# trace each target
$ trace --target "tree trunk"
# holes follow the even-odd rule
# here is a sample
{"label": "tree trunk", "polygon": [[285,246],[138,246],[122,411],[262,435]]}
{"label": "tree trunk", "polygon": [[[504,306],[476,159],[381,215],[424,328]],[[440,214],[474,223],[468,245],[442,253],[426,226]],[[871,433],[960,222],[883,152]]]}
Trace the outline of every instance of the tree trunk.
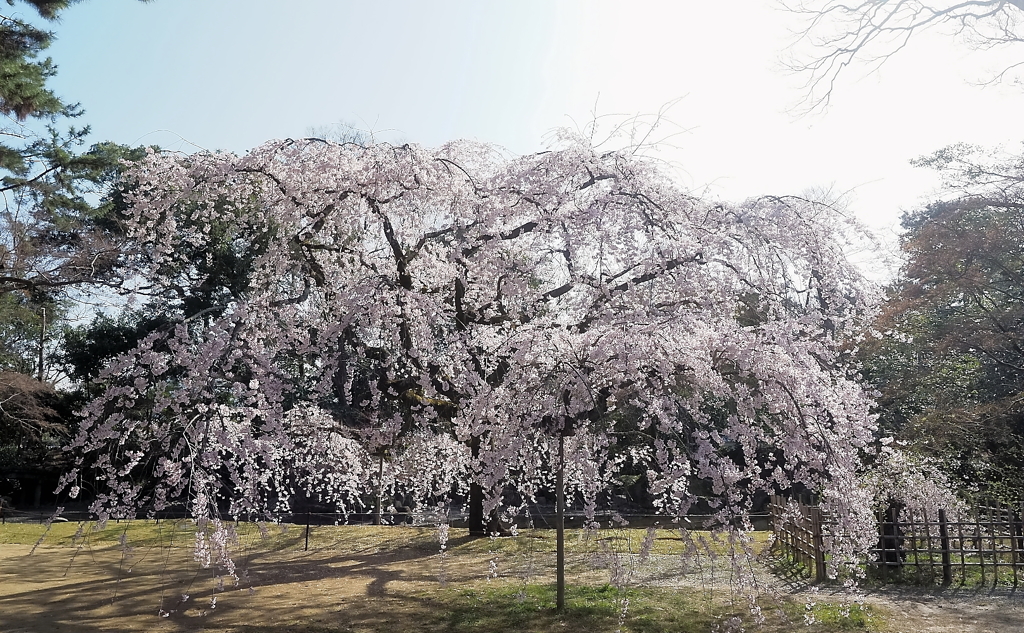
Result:
{"label": "tree trunk", "polygon": [[[467,525],[471,536],[496,536],[507,537],[512,535],[510,528],[502,523],[497,508],[493,509],[486,518],[486,523],[483,509],[484,503],[484,490],[477,482],[471,482],[469,491]],[[470,441],[471,454],[473,458],[478,458],[480,445],[480,437],[473,437]]]}
{"label": "tree trunk", "polygon": [[[483,500],[484,496],[482,487],[477,482],[473,481],[470,485],[468,504],[468,527],[470,535],[477,536],[485,536],[487,532],[484,522],[483,509]],[[471,456],[475,459],[479,456],[480,442],[480,437],[474,436],[470,441]]]}
{"label": "tree trunk", "polygon": [[486,528],[483,518],[483,490],[481,486],[474,481],[470,486],[468,514],[468,526],[470,535],[477,536],[486,536]]}

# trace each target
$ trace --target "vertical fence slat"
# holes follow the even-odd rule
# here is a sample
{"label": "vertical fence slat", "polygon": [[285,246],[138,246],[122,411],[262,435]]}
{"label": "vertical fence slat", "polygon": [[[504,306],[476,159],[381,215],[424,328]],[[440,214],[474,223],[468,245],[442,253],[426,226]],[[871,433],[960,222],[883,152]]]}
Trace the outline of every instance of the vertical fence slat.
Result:
{"label": "vertical fence slat", "polygon": [[975,544],[974,548],[977,552],[981,577],[982,586],[985,586],[986,580],[984,558],[984,548],[983,535],[981,527],[980,507],[975,508],[974,516]]}
{"label": "vertical fence slat", "polygon": [[[926,535],[927,545],[927,558],[930,568],[929,570],[932,583],[937,576],[936,563],[934,555],[936,548],[935,540],[933,537],[933,527],[940,525],[939,516],[929,517],[926,510],[922,509],[922,514],[924,518],[924,530]],[[937,546],[942,549],[941,533],[939,536],[940,540]],[[940,555],[939,567],[941,568],[941,550]]]}
{"label": "vertical fence slat", "polygon": [[963,530],[963,517],[958,517],[957,526],[959,540],[961,571],[961,584],[965,584],[967,579],[966,562],[966,548]]}
{"label": "vertical fence slat", "polygon": [[1015,510],[1015,517],[1016,519],[1013,531],[1015,538],[1017,551],[1019,556],[1024,556],[1024,501],[1022,501]]}
{"label": "vertical fence slat", "polygon": [[[914,512],[909,512],[910,540],[912,549],[914,556],[915,575],[919,583],[921,576],[921,568],[919,552],[920,537],[915,519]],[[931,575],[930,577],[934,579],[934,561],[932,555],[933,549],[929,524],[929,519],[926,510],[922,510],[922,515],[924,530],[924,545],[926,549],[927,559],[930,566],[929,571]]]}
{"label": "vertical fence slat", "polygon": [[989,521],[989,529],[991,537],[993,566],[993,589],[999,584],[999,535],[997,530],[995,521],[996,513],[996,509],[993,505],[990,509],[988,517]]}
{"label": "vertical fence slat", "polygon": [[884,536],[890,532],[887,528],[889,516],[884,510],[880,515],[880,531],[882,535],[881,542],[881,551],[879,557],[879,568],[881,572],[881,578],[883,583],[888,582],[888,562],[890,558],[887,551],[889,540]]}
{"label": "vertical fence slat", "polygon": [[1009,562],[1011,569],[1011,578],[1012,586],[1016,589],[1018,585],[1018,555],[1016,545],[1016,535],[1015,531],[1016,527],[1015,514],[1012,510],[1008,515],[1009,521],[1009,530],[1008,534],[1009,538]]}

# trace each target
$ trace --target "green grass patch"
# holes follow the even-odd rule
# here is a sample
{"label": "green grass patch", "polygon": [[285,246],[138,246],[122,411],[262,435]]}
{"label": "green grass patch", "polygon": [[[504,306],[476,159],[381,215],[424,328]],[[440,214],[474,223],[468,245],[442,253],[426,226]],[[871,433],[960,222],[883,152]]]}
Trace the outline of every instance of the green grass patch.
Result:
{"label": "green grass patch", "polygon": [[801,604],[791,601],[785,607],[788,618],[801,624],[801,629],[810,632],[857,631],[874,632],[886,630],[884,615],[877,609],[871,606],[857,603],[830,603]]}
{"label": "green grass patch", "polygon": [[[123,535],[133,546],[192,546],[197,527],[191,519],[157,520],[109,521],[101,529],[96,522],[55,522],[48,528],[38,523],[10,523],[0,526],[0,544],[40,544],[51,546],[76,546],[81,539],[88,539],[92,547],[119,546]],[[335,549],[351,553],[359,552],[380,553],[414,550],[433,553],[439,550],[435,528],[399,526],[329,526],[314,525],[309,528],[309,550]],[[555,531],[546,529],[522,530],[516,538],[468,538],[455,529],[448,544],[448,553],[481,554],[490,553],[515,554],[555,552]],[[236,533],[239,546],[266,551],[302,550],[306,548],[306,527],[302,525],[240,522],[229,524]],[[569,553],[607,550],[623,554],[639,552],[647,535],[646,529],[611,528],[593,532],[578,529],[566,531],[566,546]],[[725,554],[733,545],[726,537],[702,531],[688,532],[684,537],[676,530],[659,529],[649,552],[655,555],[679,555],[694,550],[704,553]],[[754,532],[748,544],[755,555],[764,549],[769,532]]]}
{"label": "green grass patch", "polygon": [[879,629],[883,622],[881,617],[870,605],[852,604],[839,605],[829,603],[825,604],[817,604],[807,611],[812,615],[814,620],[829,630],[857,630],[874,631]]}
{"label": "green grass patch", "polygon": [[[768,633],[799,630],[815,633],[829,633],[841,631],[880,631],[884,625],[883,617],[870,607],[827,603],[816,604],[811,608],[789,599],[779,603],[766,599],[762,605],[765,621],[761,628],[755,624],[749,605],[730,601],[726,594],[719,600],[710,600],[699,590],[643,588],[620,590],[608,585],[593,587],[569,586],[566,592],[565,611],[560,614],[555,609],[555,588],[549,585],[528,585],[434,591],[421,597],[433,612],[439,608],[445,615],[431,622],[440,630],[456,632],[483,631],[502,633],[517,631],[560,631],[586,633],[616,630],[635,633],[705,633],[735,617],[741,618],[744,628]],[[812,615],[810,626],[804,617]]]}

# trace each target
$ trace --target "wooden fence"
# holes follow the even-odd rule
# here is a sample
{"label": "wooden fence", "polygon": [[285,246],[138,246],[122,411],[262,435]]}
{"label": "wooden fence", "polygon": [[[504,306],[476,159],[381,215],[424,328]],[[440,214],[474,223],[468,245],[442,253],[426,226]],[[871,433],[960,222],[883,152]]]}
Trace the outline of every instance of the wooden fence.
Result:
{"label": "wooden fence", "polygon": [[801,564],[809,571],[813,570],[815,579],[820,582],[826,579],[825,554],[823,534],[823,513],[819,507],[788,500],[778,495],[770,497],[769,509],[772,529],[775,534],[777,546],[781,548],[782,552],[795,563]]}
{"label": "wooden fence", "polygon": [[[969,510],[953,514],[940,509],[934,517],[922,512],[911,512],[894,505],[878,515],[878,543],[867,552],[864,563],[869,574],[884,581],[897,580],[948,585],[955,583],[977,586],[1017,585],[1024,580],[1024,526],[1022,508],[1009,508],[990,503],[979,503]],[[824,542],[833,524],[820,508],[773,495],[769,505],[773,530],[782,553],[795,562],[802,564],[819,581],[826,579]]]}

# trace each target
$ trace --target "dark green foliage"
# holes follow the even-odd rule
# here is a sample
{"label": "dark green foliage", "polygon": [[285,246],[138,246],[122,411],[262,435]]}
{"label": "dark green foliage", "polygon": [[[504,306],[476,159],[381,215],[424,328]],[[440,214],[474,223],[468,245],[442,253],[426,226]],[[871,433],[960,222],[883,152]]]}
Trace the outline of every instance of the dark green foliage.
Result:
{"label": "dark green foliage", "polygon": [[[0,193],[4,193],[4,204],[0,211],[0,292],[62,292],[67,286],[116,282],[120,241],[114,214],[119,198],[109,190],[124,160],[133,160],[139,151],[111,143],[99,143],[82,152],[77,149],[84,144],[90,128],[73,126],[67,123],[83,114],[77,104],[64,104],[46,85],[57,69],[49,58],[39,59],[54,35],[21,18],[0,15],[0,111],[11,119],[0,127]],[[55,20],[59,11],[72,3],[66,0],[30,0],[30,4],[45,18]]]}
{"label": "dark green foliage", "polygon": [[902,245],[906,260],[900,279],[893,286],[877,326],[878,333],[867,341],[862,350],[865,377],[880,390],[879,411],[882,429],[910,443],[913,449],[941,460],[949,472],[968,485],[976,484],[1013,502],[1024,485],[1024,398],[1024,294],[1024,198],[1020,190],[1024,174],[1011,162],[982,169],[982,163],[966,163],[965,148],[954,146],[926,161],[947,172],[952,161],[959,161],[954,174],[967,194],[950,201],[939,202],[904,217]]}
{"label": "dark green foliage", "polygon": [[[73,112],[46,85],[46,80],[55,74],[56,68],[50,58],[38,59],[39,55],[51,44],[53,34],[24,21],[3,15],[0,19],[0,113],[15,117],[19,121],[24,121],[30,117],[41,118]],[[52,20],[56,18],[58,11],[70,4],[66,1],[29,0],[42,17]],[[14,1],[8,0],[9,5],[14,6]]]}
{"label": "dark green foliage", "polygon": [[22,4],[7,0],[13,11],[0,17],[0,112],[7,122],[0,124],[0,253],[0,398],[6,404],[0,412],[0,450],[18,455],[19,466],[56,466],[55,450],[67,434],[80,394],[60,394],[44,382],[58,376],[48,371],[39,377],[41,348],[46,362],[53,351],[53,341],[70,304],[86,287],[101,284],[116,286],[121,282],[125,241],[119,223],[120,193],[111,187],[122,167],[122,161],[135,159],[141,151],[110,143],[97,143],[82,152],[90,128],[70,125],[83,112],[77,104],[63,102],[46,84],[56,71],[55,63],[43,54],[55,36],[27,18],[24,4],[29,6],[44,20],[54,21],[74,0],[27,0]]}
{"label": "dark green foliage", "polygon": [[[24,0],[25,3],[30,5],[35,8],[39,15],[49,20],[53,20],[57,19],[59,12],[80,0]],[[12,6],[16,6],[15,0],[7,0],[8,5]]]}
{"label": "dark green foliage", "polygon": [[136,312],[127,311],[116,317],[105,315],[97,315],[88,325],[67,329],[64,333],[62,348],[57,358],[64,367],[69,378],[84,385],[98,378],[102,370],[109,361],[120,354],[133,350],[145,336],[168,323],[166,317],[146,311]]}

